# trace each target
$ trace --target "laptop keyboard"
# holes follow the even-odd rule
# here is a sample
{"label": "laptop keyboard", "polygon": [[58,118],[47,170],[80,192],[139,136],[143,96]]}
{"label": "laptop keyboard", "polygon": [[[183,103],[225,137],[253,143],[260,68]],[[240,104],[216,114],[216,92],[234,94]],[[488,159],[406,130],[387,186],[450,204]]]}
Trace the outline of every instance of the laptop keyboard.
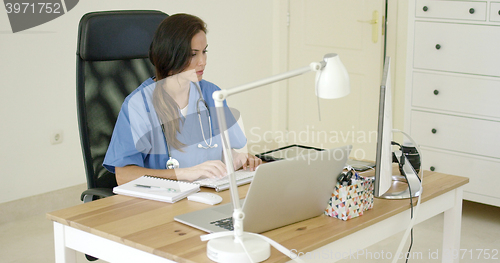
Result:
{"label": "laptop keyboard", "polygon": [[228,217],[228,218],[217,220],[209,223],[214,225],[230,231],[232,231],[234,230],[233,225],[233,219],[232,217]]}

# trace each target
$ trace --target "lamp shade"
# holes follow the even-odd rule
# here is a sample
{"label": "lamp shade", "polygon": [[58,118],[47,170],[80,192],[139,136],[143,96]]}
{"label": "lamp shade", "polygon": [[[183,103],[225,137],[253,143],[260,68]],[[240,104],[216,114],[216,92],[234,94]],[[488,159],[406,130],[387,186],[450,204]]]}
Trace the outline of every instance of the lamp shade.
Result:
{"label": "lamp shade", "polygon": [[323,57],[326,64],[324,68],[316,73],[316,96],[325,99],[334,99],[344,97],[350,93],[350,82],[348,73],[337,54],[327,54]]}

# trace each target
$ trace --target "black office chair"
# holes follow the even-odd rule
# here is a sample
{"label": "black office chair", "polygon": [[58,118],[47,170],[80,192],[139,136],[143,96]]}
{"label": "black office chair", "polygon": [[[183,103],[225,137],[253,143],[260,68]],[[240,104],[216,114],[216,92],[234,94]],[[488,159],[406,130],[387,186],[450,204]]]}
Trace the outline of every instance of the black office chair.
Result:
{"label": "black office chair", "polygon": [[107,171],[102,165],[111,137],[118,114],[125,97],[145,80],[154,75],[154,68],[148,58],[148,51],[155,31],[158,26],[168,15],[159,11],[106,11],[85,14],[80,21],[78,35],[77,58],[77,108],[81,144],[86,172],[88,189],[81,194],[82,201],[86,202],[113,195],[112,188],[117,185],[115,175]]}

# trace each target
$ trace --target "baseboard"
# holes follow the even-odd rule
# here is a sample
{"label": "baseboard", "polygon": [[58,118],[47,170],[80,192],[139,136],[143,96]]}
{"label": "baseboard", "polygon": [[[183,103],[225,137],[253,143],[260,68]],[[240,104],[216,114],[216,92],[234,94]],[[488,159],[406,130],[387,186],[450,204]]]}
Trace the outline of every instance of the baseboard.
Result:
{"label": "baseboard", "polygon": [[14,220],[18,220],[27,217],[45,213],[81,204],[80,197],[81,193],[87,188],[86,184],[82,184],[46,193],[28,197],[0,204],[0,209],[1,213],[0,220],[0,224],[6,223]]}

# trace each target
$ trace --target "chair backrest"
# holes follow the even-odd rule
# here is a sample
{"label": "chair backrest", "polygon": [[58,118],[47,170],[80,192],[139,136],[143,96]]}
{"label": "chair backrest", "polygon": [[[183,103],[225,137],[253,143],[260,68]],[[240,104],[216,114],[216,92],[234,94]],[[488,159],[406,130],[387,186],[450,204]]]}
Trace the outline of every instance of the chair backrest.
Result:
{"label": "chair backrest", "polygon": [[125,97],[135,89],[145,80],[154,75],[154,69],[148,58],[149,48],[155,31],[158,26],[168,15],[159,11],[106,11],[85,14],[80,21],[78,35],[77,58],[77,109],[81,144],[86,172],[88,188],[111,188],[117,185],[115,175],[107,171],[102,165],[111,137],[118,114]]}

